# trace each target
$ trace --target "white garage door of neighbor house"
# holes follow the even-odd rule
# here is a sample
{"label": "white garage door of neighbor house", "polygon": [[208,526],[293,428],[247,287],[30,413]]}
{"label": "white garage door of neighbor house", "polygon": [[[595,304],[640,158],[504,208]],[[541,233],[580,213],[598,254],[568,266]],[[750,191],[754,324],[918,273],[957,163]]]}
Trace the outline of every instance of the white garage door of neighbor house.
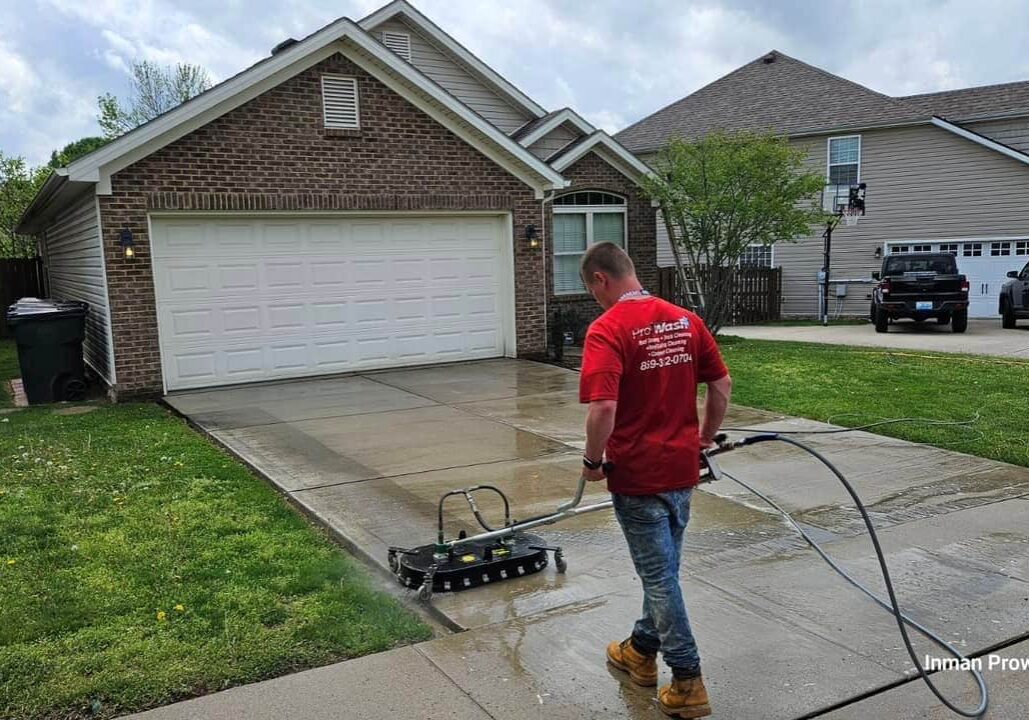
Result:
{"label": "white garage door of neighbor house", "polygon": [[395,216],[367,217],[155,217],[151,220],[154,272],[161,353],[166,389],[171,390],[429,363],[495,357],[514,353],[512,273],[505,218],[480,216]]}
{"label": "white garage door of neighbor house", "polygon": [[965,275],[969,283],[969,317],[999,319],[999,294],[1008,271],[1020,269],[1029,257],[1029,239],[973,239],[961,240],[889,243],[886,252],[943,252],[955,255],[960,273]]}

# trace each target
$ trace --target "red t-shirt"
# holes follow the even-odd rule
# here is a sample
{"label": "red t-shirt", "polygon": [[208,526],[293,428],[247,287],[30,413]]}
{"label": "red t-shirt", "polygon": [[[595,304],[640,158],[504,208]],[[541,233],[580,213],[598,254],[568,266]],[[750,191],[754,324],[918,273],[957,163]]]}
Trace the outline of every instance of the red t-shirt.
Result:
{"label": "red t-shirt", "polygon": [[726,377],[728,372],[713,337],[698,315],[656,297],[619,301],[591,324],[586,337],[580,379],[580,402],[618,400],[615,425],[607,445],[605,457],[615,465],[607,477],[610,492],[628,495],[645,495],[694,486],[699,482],[699,421],[697,411],[697,385]]}

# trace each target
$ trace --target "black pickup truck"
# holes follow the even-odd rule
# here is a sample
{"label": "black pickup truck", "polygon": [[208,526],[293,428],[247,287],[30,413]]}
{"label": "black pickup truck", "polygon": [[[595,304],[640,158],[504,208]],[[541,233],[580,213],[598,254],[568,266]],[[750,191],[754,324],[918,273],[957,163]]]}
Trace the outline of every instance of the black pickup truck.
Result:
{"label": "black pickup truck", "polygon": [[887,332],[890,321],[908,317],[918,323],[934,317],[940,325],[950,323],[954,333],[963,333],[967,329],[969,284],[965,276],[959,274],[955,257],[949,254],[893,254],[884,259],[881,272],[873,274],[873,279],[880,281],[873,291],[871,307],[871,318],[877,332]]}

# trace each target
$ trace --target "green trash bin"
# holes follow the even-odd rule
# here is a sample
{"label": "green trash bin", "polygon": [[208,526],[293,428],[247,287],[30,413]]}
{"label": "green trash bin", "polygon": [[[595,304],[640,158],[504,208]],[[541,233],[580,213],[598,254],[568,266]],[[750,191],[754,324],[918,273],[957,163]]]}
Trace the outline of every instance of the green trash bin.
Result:
{"label": "green trash bin", "polygon": [[89,305],[84,302],[23,298],[8,308],[6,319],[15,339],[24,390],[30,404],[38,404],[81,399],[86,393],[85,372],[82,347],[85,333],[85,320]]}

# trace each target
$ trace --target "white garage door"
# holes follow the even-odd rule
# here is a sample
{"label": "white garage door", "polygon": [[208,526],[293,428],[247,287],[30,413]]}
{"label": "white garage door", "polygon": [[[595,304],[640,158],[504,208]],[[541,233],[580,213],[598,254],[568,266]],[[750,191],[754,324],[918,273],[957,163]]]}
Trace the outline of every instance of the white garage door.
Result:
{"label": "white garage door", "polygon": [[970,240],[953,240],[937,242],[923,242],[887,243],[887,252],[947,252],[956,256],[959,272],[967,277],[969,284],[969,316],[975,318],[999,318],[999,293],[1008,271],[1020,269],[1029,255],[1029,239],[974,239]]}
{"label": "white garage door", "polygon": [[166,388],[170,390],[408,365],[513,355],[512,265],[505,247],[504,218],[483,216],[301,217],[152,217],[153,261],[162,362]]}

